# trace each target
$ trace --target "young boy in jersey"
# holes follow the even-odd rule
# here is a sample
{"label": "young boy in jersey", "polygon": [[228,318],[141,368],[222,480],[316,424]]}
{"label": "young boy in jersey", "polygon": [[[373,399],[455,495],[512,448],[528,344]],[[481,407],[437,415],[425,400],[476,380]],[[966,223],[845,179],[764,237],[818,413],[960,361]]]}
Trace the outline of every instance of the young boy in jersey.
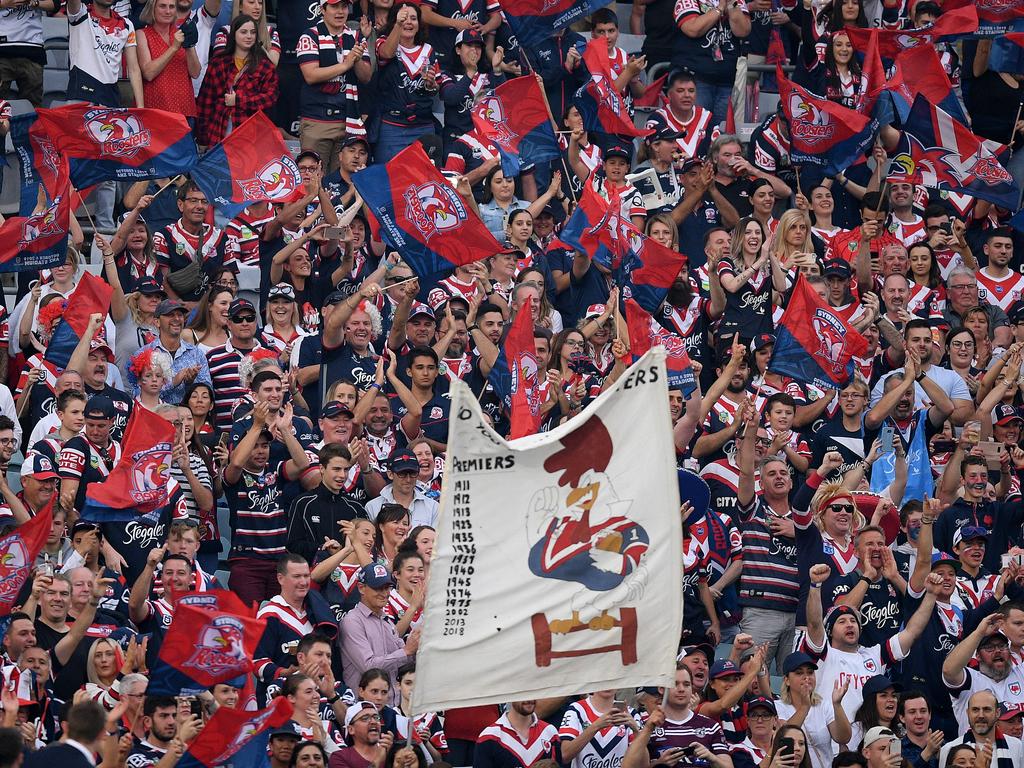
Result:
{"label": "young boy in jersey", "polygon": [[777,393],[768,398],[765,409],[765,415],[768,431],[773,441],[768,453],[782,452],[786,460],[797,474],[803,475],[807,470],[812,453],[807,443],[800,434],[792,429],[797,405],[792,397],[785,393]]}
{"label": "young boy in jersey", "polygon": [[623,49],[617,46],[619,35],[618,19],[614,10],[606,7],[598,10],[591,17],[592,23],[591,38],[595,40],[599,38],[605,38],[607,42],[610,67],[618,91],[625,95],[631,113],[631,99],[643,95],[644,87],[639,75],[646,69],[646,57],[641,55],[631,59]]}

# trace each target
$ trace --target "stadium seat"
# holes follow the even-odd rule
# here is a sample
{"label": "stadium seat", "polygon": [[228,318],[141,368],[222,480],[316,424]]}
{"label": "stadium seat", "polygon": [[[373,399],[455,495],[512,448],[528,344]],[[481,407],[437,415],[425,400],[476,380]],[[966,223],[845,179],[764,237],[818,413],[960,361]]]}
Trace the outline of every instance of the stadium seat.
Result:
{"label": "stadium seat", "polygon": [[13,153],[7,153],[6,158],[7,165],[2,169],[3,180],[0,192],[0,213],[7,216],[18,213],[20,202],[20,165],[17,155]]}
{"label": "stadium seat", "polygon": [[43,35],[44,41],[48,42],[52,40],[67,40],[69,36],[69,27],[67,17],[54,17],[43,15],[42,17]]}
{"label": "stadium seat", "polygon": [[624,50],[628,54],[639,54],[645,41],[645,35],[636,35],[620,32],[618,40],[618,46]]}

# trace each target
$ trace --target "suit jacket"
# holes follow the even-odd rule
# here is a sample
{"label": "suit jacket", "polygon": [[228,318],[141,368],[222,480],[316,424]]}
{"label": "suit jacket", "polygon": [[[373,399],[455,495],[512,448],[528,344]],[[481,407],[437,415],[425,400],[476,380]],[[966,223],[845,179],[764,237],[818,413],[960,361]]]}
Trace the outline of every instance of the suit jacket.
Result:
{"label": "suit jacket", "polygon": [[63,743],[56,743],[27,755],[24,762],[24,768],[52,768],[56,766],[63,768],[95,768],[94,764],[90,762],[80,750],[73,746]]}

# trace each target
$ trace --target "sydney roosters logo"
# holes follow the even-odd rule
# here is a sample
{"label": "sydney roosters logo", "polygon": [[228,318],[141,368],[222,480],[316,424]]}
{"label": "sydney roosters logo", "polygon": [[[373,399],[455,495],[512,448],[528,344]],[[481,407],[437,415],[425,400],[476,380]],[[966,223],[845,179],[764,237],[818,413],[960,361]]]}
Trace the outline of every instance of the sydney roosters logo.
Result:
{"label": "sydney roosters logo", "polygon": [[152,507],[164,504],[167,498],[167,485],[171,463],[171,444],[164,442],[156,444],[150,448],[133,454],[131,458],[133,463],[130,473],[131,483],[129,494],[136,505]]}
{"label": "sydney roosters logo", "polygon": [[518,135],[509,128],[508,121],[508,116],[501,98],[496,95],[490,95],[482,98],[474,109],[474,114],[487,123],[487,136],[495,143],[506,149],[511,148]]}
{"label": "sydney roosters logo", "polygon": [[282,156],[267,163],[259,170],[254,178],[237,181],[243,196],[250,200],[276,200],[286,197],[301,184],[298,167],[290,157]]}
{"label": "sydney roosters logo", "polygon": [[136,116],[130,114],[127,110],[109,109],[95,109],[86,113],[83,119],[83,126],[87,134],[99,145],[102,154],[122,159],[132,158],[142,150],[151,146],[152,134]]}
{"label": "sydney roosters logo", "polygon": [[841,360],[845,347],[845,329],[842,323],[835,315],[821,308],[816,308],[811,324],[820,343],[815,355],[823,360],[834,375],[839,375],[845,370]]}
{"label": "sydney roosters logo", "polygon": [[811,102],[797,91],[790,95],[789,103],[791,118],[791,134],[793,139],[802,141],[806,144],[814,144],[833,139],[835,131],[835,126],[832,122],[829,115]]}
{"label": "sydney roosters logo", "polygon": [[536,415],[539,411],[540,406],[539,387],[539,365],[535,355],[525,351],[520,353],[511,366],[512,379],[511,386],[511,395],[514,396],[521,388],[525,389],[528,404],[531,414]]}
{"label": "sydney roosters logo", "polygon": [[10,535],[0,542],[0,598],[0,605],[12,605],[22,586],[28,578],[30,567],[30,554],[20,534],[15,533]]}
{"label": "sydney roosters logo", "polygon": [[460,227],[469,217],[464,203],[455,191],[443,184],[434,181],[408,188],[404,195],[406,205],[405,216],[416,228],[427,242],[435,235],[452,231]]}
{"label": "sydney roosters logo", "polygon": [[196,647],[192,657],[183,664],[184,667],[198,670],[216,677],[228,677],[246,672],[249,665],[244,647],[244,626],[240,620],[232,616],[219,616],[210,621],[201,631],[196,642]]}
{"label": "sydney roosters logo", "polygon": [[20,249],[25,249],[34,241],[40,238],[55,236],[60,236],[66,233],[67,227],[58,221],[58,210],[61,203],[61,197],[54,198],[50,205],[45,211],[27,218],[22,225],[22,233],[18,244]]}

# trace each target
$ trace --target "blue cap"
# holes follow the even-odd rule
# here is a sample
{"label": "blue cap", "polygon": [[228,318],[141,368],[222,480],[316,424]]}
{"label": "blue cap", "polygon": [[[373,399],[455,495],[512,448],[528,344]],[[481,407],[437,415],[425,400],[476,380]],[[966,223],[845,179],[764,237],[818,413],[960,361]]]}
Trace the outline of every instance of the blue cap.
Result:
{"label": "blue cap", "polygon": [[932,554],[931,568],[933,569],[939,565],[944,564],[949,564],[955,567],[955,566],[959,565],[959,559],[947,553],[939,551]]}
{"label": "blue cap", "polygon": [[862,690],[864,697],[877,694],[889,689],[893,689],[898,693],[904,690],[902,686],[890,680],[887,676],[879,674],[869,678],[863,683]]}
{"label": "blue cap", "polygon": [[790,654],[786,657],[783,663],[783,674],[786,675],[805,665],[809,665],[814,669],[818,668],[817,664],[808,654],[798,651]]}
{"label": "blue cap", "polygon": [[716,660],[710,669],[709,675],[710,679],[716,679],[736,675],[742,675],[742,671],[736,663],[730,659]]}
{"label": "blue cap", "polygon": [[954,532],[952,542],[954,547],[961,543],[975,539],[982,539],[987,540],[991,534],[985,527],[965,525],[960,527]]}
{"label": "blue cap", "polygon": [[380,563],[372,563],[363,567],[359,572],[359,582],[373,589],[378,589],[388,586],[394,586],[394,581],[392,575],[389,569]]}
{"label": "blue cap", "polygon": [[768,709],[773,715],[777,715],[777,709],[774,701],[770,698],[762,696],[751,698],[746,702],[745,707],[748,714],[755,709],[760,708]]}

